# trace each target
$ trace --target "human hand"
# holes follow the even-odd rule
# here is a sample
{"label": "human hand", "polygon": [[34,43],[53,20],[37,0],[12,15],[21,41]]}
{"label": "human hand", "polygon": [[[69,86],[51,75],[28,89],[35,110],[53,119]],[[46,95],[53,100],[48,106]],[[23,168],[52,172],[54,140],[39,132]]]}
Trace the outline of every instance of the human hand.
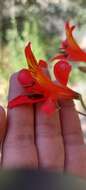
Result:
{"label": "human hand", "polygon": [[[7,121],[8,123],[8,129],[6,137],[4,143],[3,147],[2,168],[13,168],[17,167],[32,168],[38,168],[49,169],[59,171],[68,171],[79,176],[86,177],[86,146],[83,141],[83,136],[81,130],[80,122],[76,111],[75,110],[73,101],[60,101],[59,104],[61,108],[60,110],[56,110],[52,115],[48,115],[42,111],[41,106],[44,103],[38,103],[35,107],[31,105],[23,105],[19,107],[16,107],[12,109],[8,109]],[[25,92],[17,80],[17,74],[14,74],[12,77],[10,82],[9,99],[11,99],[20,94]]]}

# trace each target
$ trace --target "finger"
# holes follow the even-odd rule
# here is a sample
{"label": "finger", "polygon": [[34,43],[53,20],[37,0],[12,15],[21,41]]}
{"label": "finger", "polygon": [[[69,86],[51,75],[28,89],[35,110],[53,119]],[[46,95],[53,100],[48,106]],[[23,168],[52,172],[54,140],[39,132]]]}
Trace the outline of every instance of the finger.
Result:
{"label": "finger", "polygon": [[[12,109],[8,109],[8,130],[6,138],[4,143],[3,150],[3,163],[2,165],[5,169],[5,167],[34,167],[32,168],[37,167],[37,156],[36,147],[34,141],[34,124],[33,107],[31,106],[25,105],[23,105]],[[10,100],[18,95],[19,95],[24,93],[24,90],[19,83],[17,79],[17,75],[19,74],[15,74],[11,77],[9,93],[9,97],[8,99]]]}
{"label": "finger", "polygon": [[6,129],[6,117],[5,110],[3,109],[4,108],[0,106],[0,144],[1,144],[4,138]]}
{"label": "finger", "polygon": [[41,108],[43,105],[43,103],[41,103],[36,106],[36,141],[38,152],[38,157],[39,167],[43,168],[52,169],[53,169],[63,170],[64,166],[64,151],[63,140],[62,138],[60,125],[59,114],[58,110],[54,110],[56,111],[50,115],[43,111]]}
{"label": "finger", "polygon": [[6,131],[6,116],[5,111],[0,105],[0,164],[1,166],[2,158],[2,146],[5,135]]}
{"label": "finger", "polygon": [[60,112],[60,116],[62,128],[64,141],[65,147],[65,168],[66,170],[71,172],[77,175],[82,176],[86,176],[86,148],[83,141],[83,135],[81,129],[80,121],[77,113],[75,109],[73,101],[70,101],[66,100],[68,101],[61,101],[60,104],[61,107]]}
{"label": "finger", "polygon": [[[36,105],[36,116],[35,120],[36,124],[36,141],[38,152],[38,161],[39,167],[43,168],[63,170],[64,166],[64,150],[63,141],[61,133],[61,129],[60,125],[59,114],[58,110],[54,110],[56,111],[52,114],[50,114],[50,115],[43,111],[42,106],[43,108],[43,103],[41,103]],[[50,77],[48,70],[45,69],[44,71],[46,74],[46,75]],[[55,106],[54,105],[53,101],[51,106]]]}

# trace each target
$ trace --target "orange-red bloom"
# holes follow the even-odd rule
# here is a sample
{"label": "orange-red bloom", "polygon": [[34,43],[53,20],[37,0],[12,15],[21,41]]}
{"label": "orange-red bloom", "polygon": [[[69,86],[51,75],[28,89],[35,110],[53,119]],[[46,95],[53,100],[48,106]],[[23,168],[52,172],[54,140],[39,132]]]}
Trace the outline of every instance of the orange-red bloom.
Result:
{"label": "orange-red bloom", "polygon": [[66,22],[65,27],[66,36],[66,40],[63,41],[61,47],[62,52],[61,54],[57,54],[53,59],[52,57],[52,60],[59,59],[65,59],[74,61],[78,62],[76,61],[81,61],[86,62],[86,52],[81,49],[80,47],[77,43],[73,35],[73,31],[75,28],[75,26],[71,26],[69,22]]}
{"label": "orange-red bloom", "polygon": [[[30,104],[42,101],[48,101],[49,99],[49,103],[52,99],[55,103],[57,100],[58,99],[73,99],[73,98],[77,99],[79,98],[79,94],[72,90],[66,86],[65,87],[65,82],[64,83],[64,84],[60,82],[61,83],[56,84],[44,73],[43,68],[46,67],[47,67],[47,63],[43,61],[42,60],[38,63],[31,49],[31,45],[30,43],[26,46],[25,51],[25,53],[27,61],[28,66],[28,70],[24,69],[23,70],[19,72],[18,79],[21,84],[25,89],[26,94],[24,96],[20,95],[21,96],[17,97],[9,102],[8,106],[11,108],[19,105],[26,104]],[[56,73],[54,69],[55,74],[56,76]],[[67,78],[65,81],[67,82]],[[60,71],[61,73],[61,70]]]}

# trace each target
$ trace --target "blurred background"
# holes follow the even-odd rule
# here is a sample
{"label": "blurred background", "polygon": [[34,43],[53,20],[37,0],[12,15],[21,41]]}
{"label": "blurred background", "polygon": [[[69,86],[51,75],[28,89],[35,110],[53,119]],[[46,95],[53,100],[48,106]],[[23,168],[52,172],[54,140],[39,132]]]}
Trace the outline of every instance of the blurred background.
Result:
{"label": "blurred background", "polygon": [[[25,57],[24,52],[24,47],[30,40],[32,43],[33,50],[38,60],[42,58],[42,59],[47,60],[58,52],[58,49],[60,45],[61,40],[65,37],[64,25],[65,21],[70,20],[72,23],[77,25],[76,29],[74,34],[78,42],[83,49],[86,49],[86,0],[77,0],[79,1],[71,0],[0,0],[0,104],[6,107],[7,105],[7,96],[9,83],[9,78],[13,72],[17,71],[22,68],[27,66]],[[86,98],[86,73],[83,73],[77,69],[77,65],[74,65],[74,68],[71,74],[69,84],[73,88],[82,94],[85,102]],[[83,129],[85,132],[86,121],[85,117],[82,116],[80,117]],[[78,104],[76,103],[77,108],[84,112],[83,108]],[[49,66],[52,76],[52,70],[53,64],[52,66],[52,62]],[[86,63],[80,63],[80,65],[84,65]]]}

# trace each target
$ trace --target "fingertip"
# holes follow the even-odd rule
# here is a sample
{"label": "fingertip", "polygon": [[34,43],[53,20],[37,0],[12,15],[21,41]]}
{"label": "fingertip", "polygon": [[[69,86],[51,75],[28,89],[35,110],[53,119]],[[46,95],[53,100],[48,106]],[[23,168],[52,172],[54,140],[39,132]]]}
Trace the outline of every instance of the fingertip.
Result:
{"label": "fingertip", "polygon": [[20,95],[21,93],[23,96],[24,91],[25,93],[24,89],[18,80],[18,73],[20,72],[15,72],[17,73],[12,74],[9,81],[9,91],[8,100],[10,100]]}

